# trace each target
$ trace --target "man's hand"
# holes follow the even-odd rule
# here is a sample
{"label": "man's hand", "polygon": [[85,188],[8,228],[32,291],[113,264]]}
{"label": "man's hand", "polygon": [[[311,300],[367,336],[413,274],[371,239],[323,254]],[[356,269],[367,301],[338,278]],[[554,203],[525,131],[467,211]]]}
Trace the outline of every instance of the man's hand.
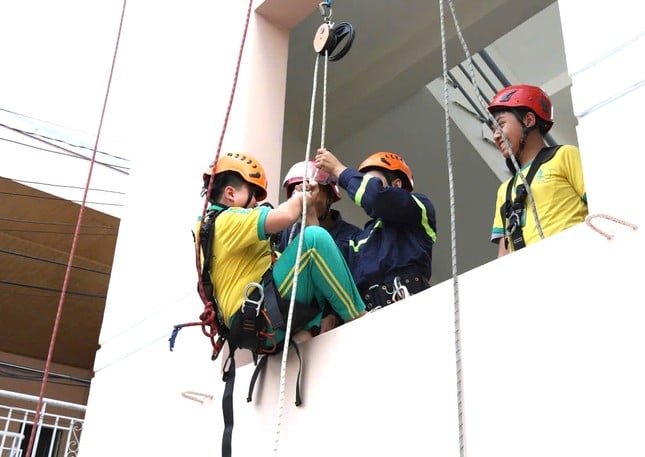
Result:
{"label": "man's hand", "polygon": [[331,152],[324,148],[322,149],[318,149],[314,160],[317,167],[325,171],[335,178],[336,182],[339,176],[347,167],[341,163],[339,159],[334,156]]}

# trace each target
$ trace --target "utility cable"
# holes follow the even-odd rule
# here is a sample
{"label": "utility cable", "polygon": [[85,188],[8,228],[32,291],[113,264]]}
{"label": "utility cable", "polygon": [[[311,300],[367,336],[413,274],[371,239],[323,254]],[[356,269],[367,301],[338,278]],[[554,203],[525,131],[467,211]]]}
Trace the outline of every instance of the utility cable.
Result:
{"label": "utility cable", "polygon": [[[34,195],[17,192],[12,192],[0,191],[0,194],[21,197],[33,198],[51,200],[62,200],[71,202],[75,203],[79,203],[83,200],[67,199],[63,199],[59,197],[51,196]],[[100,202],[90,201],[85,201],[86,204],[100,205],[111,206],[116,206],[120,207],[124,206],[123,204],[115,203]]]}
{"label": "utility cable", "polygon": [[[4,249],[0,249],[0,253],[28,259],[62,266],[66,266],[66,263],[56,261],[49,259],[24,254],[13,251],[6,250]],[[108,272],[77,266],[72,266],[72,268],[79,270],[110,276],[110,272]]]}
{"label": "utility cable", "polygon": [[65,297],[71,274],[73,261],[79,238],[78,234],[80,231],[85,207],[85,203],[89,189],[96,157],[100,137],[107,106],[108,99],[113,76],[124,19],[127,0],[124,0],[118,29],[115,47],[102,109],[86,183],[83,199],[79,211],[75,233],[70,251],[68,263],[66,270],[51,338],[37,406],[28,445],[25,455],[31,457],[37,429],[36,424],[40,423],[43,403],[58,331],[62,314]]}
{"label": "utility cable", "polygon": [[[53,150],[41,147],[2,137],[0,137],[0,141],[4,141],[37,150],[65,156],[85,160],[90,160],[86,157],[81,154],[75,153],[59,146],[55,146],[63,150],[63,152]],[[131,168],[125,166],[109,164],[105,162],[99,161],[95,161],[95,163],[109,167],[126,174],[130,174],[122,170],[128,170]],[[1,123],[0,126],[4,126]]]}
{"label": "utility cable", "polygon": [[[54,222],[38,221],[22,219],[17,219],[0,217],[0,221],[19,223],[41,225],[66,226],[75,226],[75,224],[70,223],[58,222]],[[96,225],[82,225],[84,229],[92,228],[108,230],[115,230],[116,228],[112,226]]]}
{"label": "utility cable", "polygon": [[[74,189],[83,189],[83,187],[79,186],[66,185],[50,183],[35,181],[26,180],[4,177],[0,177],[0,178],[9,180],[23,184],[27,184],[40,185],[54,187]],[[94,192],[101,192],[117,194],[121,195],[125,195],[125,192],[103,189],[93,188],[88,189]]]}
{"label": "utility cable", "polygon": [[3,127],[15,132],[26,136],[36,141],[46,144],[50,146],[64,151],[78,158],[86,160],[91,160],[93,164],[97,163],[103,165],[116,171],[125,174],[129,174],[121,169],[122,167],[97,161],[95,159],[95,152],[91,159],[83,155],[70,150],[57,144],[39,137],[33,135],[16,128],[0,123],[0,127]]}
{"label": "utility cable", "polygon": [[[49,140],[55,141],[66,144],[70,146],[88,150],[88,151],[92,151],[91,147],[80,144],[71,143],[67,141],[60,138],[52,137],[35,132],[31,132],[20,129],[17,129],[30,136],[35,136]],[[46,122],[32,117],[9,110],[0,107],[0,111],[1,111],[15,115],[23,118],[27,118],[35,121],[42,122],[44,125]],[[116,159],[125,161],[130,162],[130,159],[129,159],[105,152],[103,151],[97,150],[97,154],[108,156]],[[60,126],[65,129],[72,130],[66,127]],[[6,126],[5,123],[1,125]]]}

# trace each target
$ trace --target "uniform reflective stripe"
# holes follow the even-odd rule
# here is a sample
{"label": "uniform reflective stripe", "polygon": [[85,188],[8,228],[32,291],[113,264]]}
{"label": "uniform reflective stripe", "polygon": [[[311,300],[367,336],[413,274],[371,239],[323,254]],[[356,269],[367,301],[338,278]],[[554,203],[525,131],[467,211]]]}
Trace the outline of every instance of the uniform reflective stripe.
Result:
{"label": "uniform reflective stripe", "polygon": [[431,238],[433,242],[436,242],[436,234],[434,230],[430,226],[428,222],[427,210],[424,204],[416,197],[413,194],[412,196],[417,205],[421,208],[422,214],[422,225],[427,235]]}
{"label": "uniform reflective stripe", "polygon": [[355,195],[354,200],[355,204],[359,206],[361,206],[362,198],[363,197],[368,181],[373,177],[366,175],[364,175],[360,185]]}
{"label": "uniform reflective stripe", "polygon": [[354,242],[354,240],[349,240],[349,244],[351,249],[355,252],[358,252],[361,246],[367,242],[371,236],[374,230],[378,228],[382,228],[383,224],[382,225],[382,220],[379,219],[366,238],[362,239],[357,242]]}

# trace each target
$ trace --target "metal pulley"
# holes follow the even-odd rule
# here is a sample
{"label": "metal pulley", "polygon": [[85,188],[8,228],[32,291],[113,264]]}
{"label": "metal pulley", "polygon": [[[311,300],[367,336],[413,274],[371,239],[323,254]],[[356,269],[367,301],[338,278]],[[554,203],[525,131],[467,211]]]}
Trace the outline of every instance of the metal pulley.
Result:
{"label": "metal pulley", "polygon": [[[327,52],[328,60],[333,61],[339,60],[347,54],[352,46],[355,35],[354,27],[349,22],[343,22],[335,24],[331,21],[332,11],[328,3],[323,2],[318,6],[325,21],[316,31],[313,42],[313,46],[316,53],[323,55]],[[339,48],[337,52],[334,55],[335,48]]]}

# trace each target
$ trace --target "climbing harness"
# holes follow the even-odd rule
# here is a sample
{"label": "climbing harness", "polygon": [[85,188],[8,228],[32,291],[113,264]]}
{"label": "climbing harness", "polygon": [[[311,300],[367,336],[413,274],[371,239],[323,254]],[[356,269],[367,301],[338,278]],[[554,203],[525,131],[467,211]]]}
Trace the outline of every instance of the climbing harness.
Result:
{"label": "climbing harness", "polygon": [[[526,199],[528,194],[528,188],[523,184],[519,184],[516,189],[516,197],[512,199],[512,190],[516,180],[513,178],[509,180],[506,190],[506,199],[500,208],[501,216],[505,226],[505,232],[504,243],[508,249],[510,239],[514,252],[526,246],[523,234],[522,227],[524,223]],[[533,161],[526,176],[525,181],[529,187],[540,166],[553,158],[560,146],[542,148]]]}

